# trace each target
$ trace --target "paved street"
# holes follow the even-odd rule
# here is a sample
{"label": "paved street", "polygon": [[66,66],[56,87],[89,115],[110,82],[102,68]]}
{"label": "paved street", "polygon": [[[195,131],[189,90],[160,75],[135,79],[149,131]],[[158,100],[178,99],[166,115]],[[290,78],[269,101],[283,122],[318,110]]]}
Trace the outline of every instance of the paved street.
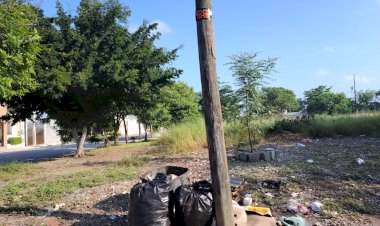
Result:
{"label": "paved street", "polygon": [[[61,157],[75,153],[75,144],[64,144],[66,145],[45,146],[28,148],[30,147],[21,148],[13,149],[15,150],[10,149],[6,150],[0,149],[0,163],[7,163],[15,161],[20,161],[24,162],[33,161],[45,160],[53,158]],[[103,142],[98,144],[85,144],[85,149],[90,149],[98,147],[103,145]]]}

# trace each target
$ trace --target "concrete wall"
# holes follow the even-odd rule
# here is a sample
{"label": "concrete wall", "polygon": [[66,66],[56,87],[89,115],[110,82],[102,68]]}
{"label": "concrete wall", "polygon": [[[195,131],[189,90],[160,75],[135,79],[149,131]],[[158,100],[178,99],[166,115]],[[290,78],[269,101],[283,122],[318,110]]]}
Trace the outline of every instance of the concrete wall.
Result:
{"label": "concrete wall", "polygon": [[45,135],[44,133],[45,139],[45,144],[50,145],[61,144],[62,142],[60,137],[58,133],[57,127],[54,121],[51,121],[47,124],[45,124]]}
{"label": "concrete wall", "polygon": [[[139,135],[139,126],[140,128],[141,137],[145,135],[145,128],[144,124],[139,124],[137,116],[132,115],[128,115],[126,119],[128,126],[128,136],[130,137],[134,137]],[[119,132],[122,135],[120,136],[125,136],[124,124],[123,123],[120,125]],[[149,127],[148,129],[148,134],[149,132]]]}

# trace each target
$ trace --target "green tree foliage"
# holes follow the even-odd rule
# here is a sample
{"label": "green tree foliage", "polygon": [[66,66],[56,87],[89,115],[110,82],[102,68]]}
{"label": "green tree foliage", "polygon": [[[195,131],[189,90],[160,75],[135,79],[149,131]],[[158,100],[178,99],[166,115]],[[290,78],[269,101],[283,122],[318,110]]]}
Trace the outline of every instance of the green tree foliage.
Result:
{"label": "green tree foliage", "polygon": [[264,110],[262,98],[261,89],[265,81],[264,80],[268,78],[269,75],[273,73],[276,63],[277,58],[270,58],[263,60],[256,60],[258,53],[240,53],[242,54],[234,55],[230,56],[230,62],[226,64],[229,65],[235,79],[238,87],[236,93],[239,98],[241,112],[243,113],[245,120],[248,132],[250,142],[251,152],[253,149],[251,135],[251,130],[250,121],[256,116],[262,114]]}
{"label": "green tree foliage", "polygon": [[125,26],[130,12],[128,8],[122,5],[116,0],[97,1],[93,0],[82,0],[75,16],[68,15],[63,9],[61,4],[57,3],[57,18],[47,18],[39,11],[40,21],[38,29],[42,30],[42,52],[41,57],[37,65],[38,71],[36,78],[40,85],[37,90],[20,98],[14,98],[7,104],[14,107],[10,116],[17,119],[29,118],[34,111],[40,118],[47,113],[49,119],[54,119],[60,128],[63,135],[68,138],[73,137],[77,142],[77,156],[83,155],[83,144],[88,130],[95,128],[99,131],[103,129],[109,131],[111,127],[115,131],[120,127],[120,119],[138,109],[142,112],[151,108],[155,103],[155,98],[158,94],[160,89],[180,74],[181,70],[165,66],[177,57],[177,49],[170,51],[155,46],[154,42],[159,37],[159,33],[153,32],[157,25],[149,25],[145,22],[135,33],[130,33]]}
{"label": "green tree foliage", "polygon": [[316,88],[304,92],[304,94],[306,99],[306,103],[307,107],[306,109],[309,114],[330,114],[328,115],[349,113],[351,111],[349,105],[350,107],[350,102],[344,93],[333,93],[330,87],[323,85]]}
{"label": "green tree foliage", "polygon": [[286,111],[295,111],[299,109],[300,108],[300,104],[297,100],[296,96],[292,90],[286,89],[282,87],[265,87],[261,90],[263,91],[264,100],[264,104],[269,111],[282,114]]}
{"label": "green tree foliage", "polygon": [[221,85],[220,89],[219,90],[221,104],[223,119],[228,122],[230,122],[234,121],[238,119],[240,115],[239,100],[238,96],[234,94],[236,93],[235,92],[230,85]]}
{"label": "green tree foliage", "polygon": [[172,84],[162,88],[160,94],[160,101],[166,109],[167,109],[171,116],[171,123],[179,123],[187,119],[199,117],[200,115],[198,107],[197,99],[196,98],[196,94],[193,89],[189,87],[186,83],[182,82],[178,82],[173,84]]}
{"label": "green tree foliage", "polygon": [[375,108],[376,103],[375,99],[376,95],[376,91],[367,89],[369,90],[367,90],[358,92],[358,104],[359,110],[366,111],[370,110],[370,109],[374,110]]}
{"label": "green tree foliage", "polygon": [[36,28],[36,16],[35,12],[30,4],[23,4],[22,1],[10,0],[0,0],[0,99],[8,99],[14,96],[20,96],[37,87],[37,83],[32,77],[35,72],[34,66],[39,50],[39,36]]}

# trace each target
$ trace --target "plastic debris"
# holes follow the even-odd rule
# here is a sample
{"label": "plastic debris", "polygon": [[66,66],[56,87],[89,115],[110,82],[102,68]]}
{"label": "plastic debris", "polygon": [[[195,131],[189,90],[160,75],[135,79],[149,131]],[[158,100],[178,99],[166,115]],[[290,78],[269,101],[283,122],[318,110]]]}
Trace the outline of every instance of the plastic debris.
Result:
{"label": "plastic debris", "polygon": [[112,221],[116,220],[118,218],[114,215],[111,215],[110,218]]}
{"label": "plastic debris", "polygon": [[315,212],[319,212],[321,209],[323,205],[323,204],[318,201],[316,201],[311,204],[311,209]]}
{"label": "plastic debris", "polygon": [[306,162],[310,164],[314,163],[314,160],[310,159],[307,159]]}
{"label": "plastic debris", "polygon": [[301,143],[297,143],[296,146],[302,148],[303,148],[307,145]]}
{"label": "plastic debris", "polygon": [[299,193],[294,192],[290,195],[294,198],[297,198],[299,195]]}
{"label": "plastic debris", "polygon": [[268,192],[269,193],[265,193],[266,196],[270,198],[273,198],[275,196],[273,194]]}
{"label": "plastic debris", "polygon": [[284,226],[306,226],[306,221],[301,217],[280,217],[279,220],[282,224]]}
{"label": "plastic debris", "polygon": [[357,158],[356,163],[357,161],[358,165],[360,165],[364,164],[364,160],[361,158]]}
{"label": "plastic debris", "polygon": [[243,204],[244,206],[248,206],[252,205],[252,202],[254,200],[250,197],[244,197],[243,200]]}
{"label": "plastic debris", "polygon": [[246,206],[244,211],[251,212],[258,214],[262,216],[268,216],[272,217],[272,212],[271,214],[270,208],[264,207],[258,207],[250,206]]}
{"label": "plastic debris", "polygon": [[290,212],[294,213],[298,213],[307,214],[310,212],[308,208],[300,203],[296,200],[294,199],[290,199],[288,203],[288,207],[287,208]]}

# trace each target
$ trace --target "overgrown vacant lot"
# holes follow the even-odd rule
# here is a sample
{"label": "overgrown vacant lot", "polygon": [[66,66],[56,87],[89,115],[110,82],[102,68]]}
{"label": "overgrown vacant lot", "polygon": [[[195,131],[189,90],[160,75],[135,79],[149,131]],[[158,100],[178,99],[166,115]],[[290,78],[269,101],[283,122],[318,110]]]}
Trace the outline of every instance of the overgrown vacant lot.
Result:
{"label": "overgrown vacant lot", "polygon": [[[93,150],[85,158],[77,159],[67,157],[46,162],[4,165],[0,167],[0,222],[5,225],[119,225],[125,225],[128,212],[128,194],[132,186],[138,182],[138,176],[144,172],[165,165],[183,166],[190,168],[190,180],[210,179],[207,150],[184,154],[166,155],[160,152],[160,148],[152,146],[150,142],[132,145]],[[301,138],[288,136],[280,139],[273,138],[262,146],[277,148],[278,159],[272,162],[245,163],[230,159],[230,175],[243,177],[248,181],[247,192],[254,194],[254,202],[261,206],[269,206],[275,216],[292,215],[285,210],[292,193],[299,193],[305,206],[316,199],[325,205],[322,213],[304,216],[312,222],[318,222],[324,225],[380,225],[380,139],[366,137],[344,138],[346,137],[302,141]],[[279,189],[264,188],[260,183],[265,180],[274,180],[282,182]],[[303,142],[307,146],[303,148],[296,147],[296,142]],[[366,162],[359,166],[355,160],[360,157]],[[314,160],[312,164],[307,163],[308,158]],[[56,205],[56,211],[52,211]]]}

